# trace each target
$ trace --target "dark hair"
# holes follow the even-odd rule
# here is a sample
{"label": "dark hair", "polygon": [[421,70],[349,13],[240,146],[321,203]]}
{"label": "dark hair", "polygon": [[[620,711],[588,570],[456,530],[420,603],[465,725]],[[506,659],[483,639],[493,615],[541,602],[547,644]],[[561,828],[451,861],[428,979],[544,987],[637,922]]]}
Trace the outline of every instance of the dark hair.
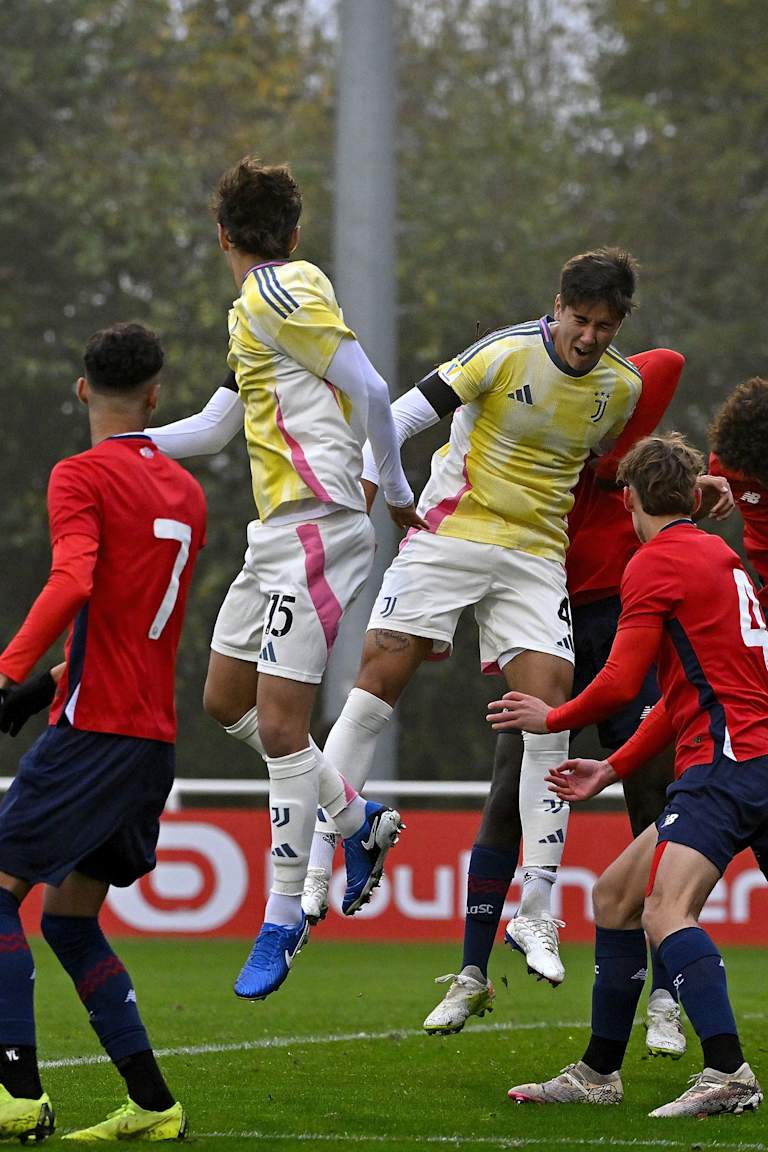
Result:
{"label": "dark hair", "polygon": [[158,336],[149,329],[134,323],[122,323],[99,331],[92,335],[87,342],[84,353],[85,376],[95,392],[124,393],[132,391],[159,374],[165,357]]}
{"label": "dark hair", "polygon": [[562,306],[572,306],[589,301],[605,301],[616,314],[622,318],[632,312],[633,298],[637,282],[638,264],[628,251],[617,248],[602,248],[574,256],[564,266],[561,273],[559,294]]}
{"label": "dark hair", "polygon": [[680,434],[674,432],[667,435],[647,437],[639,441],[623,458],[618,467],[617,478],[618,485],[631,485],[637,493],[644,511],[651,516],[676,515],[690,515],[695,506],[695,491],[703,466],[703,457],[696,449],[688,445]]}
{"label": "dark hair", "polygon": [[746,477],[755,479],[764,485],[768,485],[768,381],[760,377],[754,377],[737,386],[716,414],[709,428],[710,445],[726,468],[739,472]]}
{"label": "dark hair", "polygon": [[272,259],[284,259],[290,255],[290,238],[299,221],[302,205],[301,193],[287,165],[265,166],[254,156],[245,156],[221,177],[212,204],[216,218],[233,245],[242,251]]}

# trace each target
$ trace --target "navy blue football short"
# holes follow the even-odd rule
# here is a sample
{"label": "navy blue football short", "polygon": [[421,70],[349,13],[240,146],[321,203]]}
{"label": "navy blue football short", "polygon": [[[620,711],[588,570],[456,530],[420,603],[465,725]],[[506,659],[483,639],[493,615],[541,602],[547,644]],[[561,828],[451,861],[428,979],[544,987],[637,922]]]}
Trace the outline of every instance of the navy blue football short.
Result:
{"label": "navy blue football short", "polygon": [[763,872],[768,861],[768,755],[738,763],[723,757],[713,763],[691,766],[667,790],[667,804],[657,823],[660,840],[683,844],[706,856],[722,874],[734,856],[744,849],[751,847]]}
{"label": "navy blue football short", "polygon": [[77,730],[64,721],[47,729],[22,758],[15,778],[0,807],[0,870],[31,883],[42,882],[58,886],[73,869],[115,886],[126,886],[154,868],[160,816],[174,780],[175,746],[165,742]]}
{"label": "navy blue football short", "polygon": [[[577,695],[587,687],[605,665],[614,639],[621,608],[620,597],[613,596],[571,608],[575,656],[573,696]],[[640,691],[636,698],[597,726],[600,742],[607,750],[615,750],[625,743],[636,731],[644,715],[660,698],[655,666],[647,673]]]}

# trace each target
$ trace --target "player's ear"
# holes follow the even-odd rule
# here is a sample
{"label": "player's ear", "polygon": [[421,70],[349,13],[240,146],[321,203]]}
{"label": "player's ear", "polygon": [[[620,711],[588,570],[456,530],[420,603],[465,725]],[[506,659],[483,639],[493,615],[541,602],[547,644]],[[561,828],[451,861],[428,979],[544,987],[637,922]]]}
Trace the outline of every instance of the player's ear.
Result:
{"label": "player's ear", "polygon": [[631,488],[626,484],[623,489],[623,503],[626,510],[631,513],[634,507],[633,494]]}
{"label": "player's ear", "polygon": [[301,226],[297,223],[291,234],[289,242],[289,254],[291,254],[295,251],[299,244],[300,240]]}
{"label": "player's ear", "polygon": [[553,315],[555,319],[559,320],[561,317],[562,308],[560,295],[559,293],[555,295]]}
{"label": "player's ear", "polygon": [[146,406],[148,412],[153,412],[157,407],[161,385],[159,379],[155,378],[147,389],[146,398]]}
{"label": "player's ear", "polygon": [[694,503],[692,511],[692,515],[695,515],[700,509],[703,496],[701,487],[697,485],[694,491]]}
{"label": "player's ear", "polygon": [[231,241],[221,223],[217,222],[217,237],[220,248],[224,251],[229,251],[231,245]]}
{"label": "player's ear", "polygon": [[87,381],[84,377],[80,377],[76,382],[75,387],[75,392],[77,397],[80,402],[87,406],[89,402],[89,397],[90,393]]}

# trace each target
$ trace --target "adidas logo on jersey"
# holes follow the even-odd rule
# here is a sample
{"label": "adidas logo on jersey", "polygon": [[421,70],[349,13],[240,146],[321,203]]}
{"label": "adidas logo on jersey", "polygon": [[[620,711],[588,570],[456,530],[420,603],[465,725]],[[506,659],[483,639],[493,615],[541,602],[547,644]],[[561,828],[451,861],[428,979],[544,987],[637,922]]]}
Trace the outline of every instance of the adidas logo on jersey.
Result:
{"label": "adidas logo on jersey", "polygon": [[533,399],[530,386],[527,384],[520,388],[508,393],[508,398],[511,398],[526,405],[533,405]]}

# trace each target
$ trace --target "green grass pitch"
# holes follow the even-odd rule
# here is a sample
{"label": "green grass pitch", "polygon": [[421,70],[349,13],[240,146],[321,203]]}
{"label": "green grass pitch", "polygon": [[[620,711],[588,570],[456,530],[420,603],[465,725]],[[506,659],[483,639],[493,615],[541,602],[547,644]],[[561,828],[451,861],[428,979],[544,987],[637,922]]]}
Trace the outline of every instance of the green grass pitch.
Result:
{"label": "green grass pitch", "polygon": [[[135,981],[139,1003],[170,1084],[189,1112],[192,1148],[303,1150],[381,1149],[385,1152],[414,1152],[444,1147],[473,1151],[498,1148],[577,1149],[724,1149],[754,1152],[768,1148],[767,1113],[696,1120],[649,1120],[646,1112],[677,1095],[700,1065],[700,1051],[688,1025],[689,1053],[680,1062],[646,1058],[642,1027],[636,1027],[624,1069],[625,1102],[620,1108],[514,1106],[505,1093],[511,1084],[550,1076],[581,1055],[587,1037],[592,963],[589,947],[564,947],[567,979],[557,991],[525,975],[521,957],[498,946],[491,973],[497,988],[496,1011],[449,1038],[426,1037],[419,1025],[445,989],[432,983],[433,977],[456,969],[460,949],[450,945],[325,943],[319,928],[283,988],[262,1004],[237,1002],[230,987],[249,946],[239,941],[118,941],[117,946]],[[45,1085],[57,1111],[58,1134],[97,1121],[122,1100],[122,1084],[111,1066],[97,1061],[100,1051],[70,984],[42,942],[36,940],[38,1041]],[[726,952],[730,986],[748,1059],[764,1084],[768,1081],[768,1046],[765,950],[731,949]]]}

